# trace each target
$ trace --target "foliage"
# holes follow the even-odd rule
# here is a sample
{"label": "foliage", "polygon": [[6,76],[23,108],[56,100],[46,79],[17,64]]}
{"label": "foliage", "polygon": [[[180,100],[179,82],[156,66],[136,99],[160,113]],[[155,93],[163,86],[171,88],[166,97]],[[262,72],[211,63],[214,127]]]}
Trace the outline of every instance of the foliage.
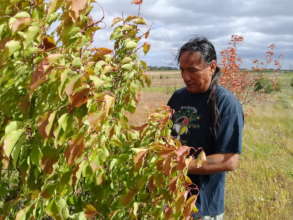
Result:
{"label": "foliage", "polygon": [[225,49],[221,51],[221,67],[222,75],[220,79],[220,83],[225,87],[234,93],[242,103],[249,102],[251,97],[252,97],[251,92],[253,92],[253,88],[254,76],[251,72],[240,70],[241,59],[238,54],[237,47],[244,39],[241,35],[232,35],[229,44],[230,46]]}
{"label": "foliage", "polygon": [[265,93],[271,93],[275,91],[279,91],[281,90],[280,83],[277,81],[276,80],[274,81],[267,77],[263,76],[262,77],[257,79],[254,85],[254,90],[257,91],[261,91]]}
{"label": "foliage", "polygon": [[[42,0],[1,0],[0,12],[0,138],[1,175],[0,180],[0,219],[39,219],[49,216],[55,219],[147,219],[190,218],[190,212],[194,210],[194,203],[196,196],[189,196],[188,191],[195,189],[186,175],[189,160],[189,147],[183,146],[170,136],[170,110],[160,109],[150,116],[146,124],[137,128],[129,126],[125,113],[135,111],[137,99],[136,95],[138,90],[150,82],[144,73],[147,64],[139,59],[138,53],[141,48],[146,54],[151,46],[143,40],[149,36],[149,31],[141,32],[140,27],[146,24],[145,20],[138,16],[118,17],[113,20],[113,31],[110,37],[114,42],[114,49],[102,48],[92,48],[92,41],[101,21],[93,21],[90,15],[95,0],[46,1]],[[139,5],[142,1],[132,2]]]}
{"label": "foliage", "polygon": [[237,46],[244,41],[243,37],[239,35],[232,35],[228,48],[221,51],[221,59],[222,57],[221,65],[221,69],[223,74],[220,79],[220,83],[234,93],[243,104],[251,101],[258,96],[264,92],[269,93],[273,91],[280,91],[280,84],[278,83],[277,76],[273,75],[270,77],[265,76],[266,65],[273,63],[276,72],[280,70],[281,66],[280,60],[282,57],[281,55],[276,58],[274,53],[275,45],[273,44],[269,45],[266,52],[265,61],[257,59],[253,61],[254,66],[253,71],[241,70],[240,66],[242,61],[239,55],[237,50]]}

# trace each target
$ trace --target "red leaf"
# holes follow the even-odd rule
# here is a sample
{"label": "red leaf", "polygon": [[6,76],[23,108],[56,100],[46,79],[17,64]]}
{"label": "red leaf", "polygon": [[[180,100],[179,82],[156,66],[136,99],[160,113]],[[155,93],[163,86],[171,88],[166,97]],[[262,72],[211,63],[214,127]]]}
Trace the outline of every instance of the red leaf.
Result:
{"label": "red leaf", "polygon": [[73,165],[76,159],[81,156],[84,150],[84,146],[83,139],[81,136],[75,139],[70,141],[69,144],[69,145],[65,152],[65,157],[69,165]]}
{"label": "red leaf", "polygon": [[134,4],[139,5],[143,3],[143,0],[134,0],[130,3]]}
{"label": "red leaf", "polygon": [[56,47],[56,43],[55,43],[54,39],[48,36],[46,36],[43,38],[42,47],[44,50],[48,50]]}

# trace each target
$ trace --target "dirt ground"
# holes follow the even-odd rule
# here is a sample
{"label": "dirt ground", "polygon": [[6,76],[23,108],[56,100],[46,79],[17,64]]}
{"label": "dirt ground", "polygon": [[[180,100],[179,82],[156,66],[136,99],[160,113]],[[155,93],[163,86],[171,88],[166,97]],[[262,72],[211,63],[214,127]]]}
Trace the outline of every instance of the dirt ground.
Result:
{"label": "dirt ground", "polygon": [[128,116],[130,124],[138,126],[139,125],[143,124],[147,119],[149,114],[151,113],[156,109],[163,105],[166,105],[170,96],[169,94],[158,92],[142,92],[140,97],[140,101],[137,107],[136,113],[130,114]]}

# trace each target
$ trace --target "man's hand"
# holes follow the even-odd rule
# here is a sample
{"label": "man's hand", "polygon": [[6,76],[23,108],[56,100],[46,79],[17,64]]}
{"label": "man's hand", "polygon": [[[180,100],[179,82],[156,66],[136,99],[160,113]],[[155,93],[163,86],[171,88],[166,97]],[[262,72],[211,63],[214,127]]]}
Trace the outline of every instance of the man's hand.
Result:
{"label": "man's hand", "polygon": [[196,159],[192,160],[189,165],[188,172],[190,174],[200,174],[202,175],[207,174],[211,174],[219,172],[228,171],[232,171],[236,169],[238,165],[239,158],[239,154],[229,153],[225,154],[213,154],[206,157],[206,161],[203,162],[202,166],[198,167],[198,164],[196,163]]}

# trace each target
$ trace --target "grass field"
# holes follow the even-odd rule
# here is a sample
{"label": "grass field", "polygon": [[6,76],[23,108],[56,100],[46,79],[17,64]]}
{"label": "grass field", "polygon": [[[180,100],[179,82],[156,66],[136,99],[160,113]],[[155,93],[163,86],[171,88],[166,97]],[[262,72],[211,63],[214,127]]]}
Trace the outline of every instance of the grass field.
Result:
{"label": "grass field", "polygon": [[[235,171],[227,174],[225,218],[231,220],[280,219],[288,220],[293,218],[293,109],[293,88],[290,84],[290,81],[293,77],[293,73],[281,74],[279,78],[281,85],[281,91],[270,94],[260,100],[256,100],[253,104],[245,105],[244,107],[246,114],[243,149],[239,168]],[[158,107],[165,104],[175,89],[181,87],[183,83],[178,72],[174,71],[170,72],[160,72],[149,73],[152,78],[153,82],[151,87],[142,90],[141,101],[135,114],[131,115],[130,119],[133,124],[140,124],[145,121],[149,113]]]}

